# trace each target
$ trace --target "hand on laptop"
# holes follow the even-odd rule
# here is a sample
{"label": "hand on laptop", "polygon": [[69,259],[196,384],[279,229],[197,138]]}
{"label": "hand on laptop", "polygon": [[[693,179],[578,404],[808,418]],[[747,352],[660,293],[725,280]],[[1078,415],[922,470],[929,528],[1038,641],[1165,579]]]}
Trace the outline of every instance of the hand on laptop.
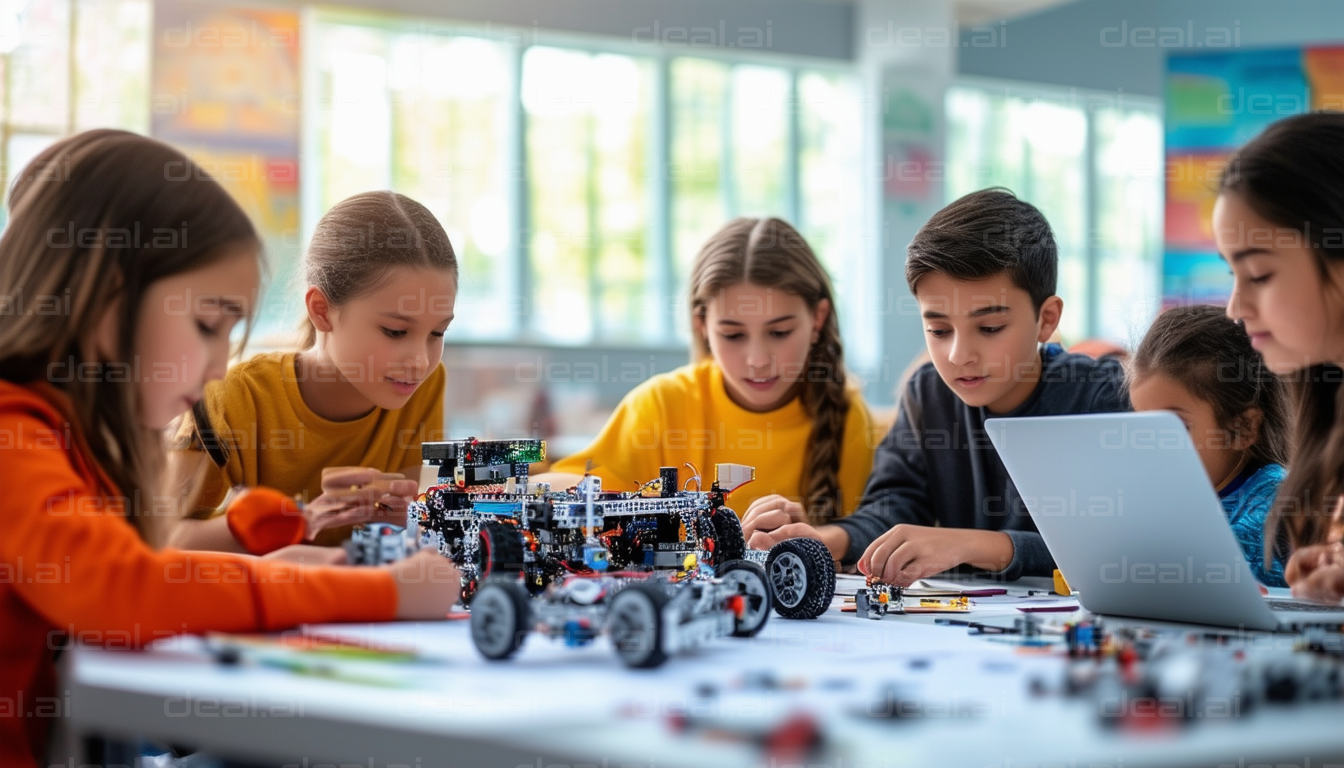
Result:
{"label": "hand on laptop", "polygon": [[1305,547],[1294,552],[1285,569],[1285,578],[1291,587],[1293,596],[1297,598],[1338,605],[1344,597],[1344,545],[1333,543]]}
{"label": "hand on laptop", "polygon": [[1002,570],[1012,561],[1013,545],[1008,535],[998,532],[901,524],[894,527],[875,540],[864,553],[858,564],[859,571],[894,586],[908,586],[915,581],[966,563],[992,571]]}

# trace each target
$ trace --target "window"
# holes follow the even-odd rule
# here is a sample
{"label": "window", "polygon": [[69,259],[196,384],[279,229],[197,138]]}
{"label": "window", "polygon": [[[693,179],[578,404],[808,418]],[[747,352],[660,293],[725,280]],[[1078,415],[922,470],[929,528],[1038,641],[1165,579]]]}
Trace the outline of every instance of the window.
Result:
{"label": "window", "polygon": [[[299,251],[323,213],[346,197],[367,190],[394,189],[421,201],[439,218],[457,251],[461,276],[452,340],[668,348],[686,343],[685,286],[691,262],[706,238],[728,219],[744,215],[785,217],[801,229],[833,275],[850,364],[876,358],[877,332],[865,292],[860,241],[859,97],[852,67],[711,51],[683,57],[653,46],[419,20],[364,11],[308,8],[302,14],[301,68],[303,109],[299,195],[299,237],[269,244],[272,293],[261,305],[252,340],[257,346],[288,343],[302,306],[291,296]],[[175,106],[150,93],[152,32],[150,0],[63,0],[32,4],[11,23],[0,14],[0,66],[4,80],[0,169],[7,178],[59,136],[90,127],[114,125],[148,133],[151,117]]]}
{"label": "window", "polygon": [[1095,243],[1099,285],[1104,287],[1098,296],[1096,336],[1139,341],[1157,312],[1163,216],[1163,192],[1162,121],[1154,110],[1104,107],[1094,113],[1097,149],[1094,158],[1096,178],[1096,200]]}
{"label": "window", "polygon": [[879,292],[868,289],[876,284],[875,266],[860,258],[862,251],[863,203],[860,153],[862,148],[860,102],[857,83],[849,76],[807,71],[798,76],[799,129],[798,166],[798,210],[796,223],[828,270],[836,293],[847,364],[855,369],[875,369],[879,358],[880,328],[877,321]]}
{"label": "window", "polygon": [[614,54],[598,54],[534,45],[523,54],[522,99],[525,114],[529,211],[531,220],[529,257],[535,288],[531,297],[528,329],[533,337],[555,343],[582,341],[637,343],[650,338],[657,329],[659,304],[651,299],[652,280],[649,242],[648,152],[653,70],[649,60]]}
{"label": "window", "polygon": [[472,338],[510,337],[517,332],[517,314],[500,310],[517,291],[517,272],[512,255],[508,160],[512,97],[513,48],[502,42],[445,30],[437,33],[421,25],[372,25],[344,21],[319,19],[314,37],[319,95],[312,113],[316,161],[303,179],[311,203],[305,207],[304,230],[309,234],[323,212],[350,195],[369,190],[393,189],[424,204],[443,224],[459,258],[460,282],[454,336]]}
{"label": "window", "polygon": [[1041,209],[1053,228],[1059,251],[1058,292],[1066,304],[1060,331],[1067,344],[1098,336],[1121,342],[1134,341],[1156,312],[1157,266],[1161,232],[1161,130],[1156,104],[1126,96],[1123,102],[1113,95],[1043,90],[1011,84],[966,81],[950,89],[945,100],[948,118],[946,194],[948,201],[989,186],[1004,186]]}
{"label": "window", "polygon": [[[149,83],[151,6],[148,0],[71,0],[67,2],[35,2],[0,8],[0,79],[0,175],[7,190],[14,177],[35,156],[60,137],[92,127],[112,127],[147,133],[150,113]],[[8,212],[0,212],[0,223]]]}
{"label": "window", "polygon": [[670,64],[672,125],[670,142],[672,247],[676,279],[674,337],[685,342],[690,336],[683,303],[690,267],[701,246],[725,221],[738,216],[776,216],[791,221],[809,241],[833,279],[849,365],[857,367],[872,366],[877,359],[878,333],[862,278],[861,248],[860,103],[856,79],[845,73],[738,64],[709,59],[677,57]]}

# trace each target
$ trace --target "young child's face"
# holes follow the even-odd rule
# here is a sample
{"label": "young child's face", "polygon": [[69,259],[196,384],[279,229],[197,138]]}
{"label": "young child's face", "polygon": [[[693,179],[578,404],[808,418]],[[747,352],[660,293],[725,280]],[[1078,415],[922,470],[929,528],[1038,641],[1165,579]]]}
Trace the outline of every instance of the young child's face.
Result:
{"label": "young child's face", "polygon": [[916,295],[925,327],[925,337],[930,356],[940,376],[959,398],[972,407],[986,407],[994,413],[1006,413],[1024,402],[1037,384],[1039,361],[1037,344],[1048,340],[1058,323],[1062,300],[1050,296],[1037,315],[1028,292],[1014,284],[1006,272],[982,280],[972,281],[959,280],[940,273],[931,273],[918,280]]}
{"label": "young child's face", "polygon": [[1131,382],[1130,396],[1134,411],[1171,411],[1180,418],[1188,432],[1211,482],[1216,486],[1227,481],[1245,453],[1236,447],[1232,435],[1218,423],[1212,404],[1190,392],[1185,386],[1165,375],[1154,373]]}
{"label": "young child's face", "polygon": [[1227,311],[1230,318],[1243,322],[1253,344],[1273,372],[1283,374],[1321,363],[1344,361],[1344,297],[1334,286],[1344,285],[1344,266],[1331,268],[1333,285],[1323,285],[1317,259],[1300,233],[1272,224],[1257,214],[1239,195],[1225,193],[1218,198],[1213,213],[1214,234],[1221,257],[1229,263],[1235,280]]}
{"label": "young child's face", "polygon": [[400,267],[394,269],[378,288],[331,309],[330,317],[332,329],[327,338],[327,352],[346,380],[363,396],[379,408],[396,409],[402,408],[442,358],[444,334],[453,318],[457,284],[452,273],[441,269]]}
{"label": "young child's face", "polygon": [[205,383],[225,376],[230,349],[229,335],[239,321],[249,315],[261,280],[256,251],[249,249],[224,258],[209,266],[160,280],[150,285],[142,301],[135,337],[135,347],[140,366],[140,405],[143,426],[162,430],[175,418],[191,408],[202,396]]}
{"label": "young child's face", "polygon": [[796,396],[804,376],[810,348],[829,311],[829,302],[822,300],[814,311],[798,295],[743,282],[725,289],[708,306],[703,323],[698,323],[697,332],[705,334],[712,357],[721,369],[729,396],[738,405],[751,411],[764,412],[779,408]]}

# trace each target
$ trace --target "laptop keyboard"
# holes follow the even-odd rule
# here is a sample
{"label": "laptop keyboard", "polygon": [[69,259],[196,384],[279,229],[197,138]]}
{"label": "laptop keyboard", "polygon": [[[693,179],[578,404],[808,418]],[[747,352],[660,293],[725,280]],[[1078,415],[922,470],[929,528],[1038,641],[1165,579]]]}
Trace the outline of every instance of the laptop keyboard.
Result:
{"label": "laptop keyboard", "polygon": [[1271,610],[1278,611],[1330,612],[1344,612],[1344,605],[1332,605],[1282,599],[1267,599],[1267,603]]}

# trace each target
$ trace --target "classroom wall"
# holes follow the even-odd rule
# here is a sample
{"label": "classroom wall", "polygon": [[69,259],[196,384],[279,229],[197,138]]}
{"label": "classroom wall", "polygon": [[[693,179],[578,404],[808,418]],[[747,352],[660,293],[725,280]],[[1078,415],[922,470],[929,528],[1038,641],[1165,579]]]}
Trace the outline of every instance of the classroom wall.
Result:
{"label": "classroom wall", "polygon": [[961,34],[959,74],[1029,81],[1154,96],[1161,96],[1166,53],[1178,49],[1218,50],[1226,36],[1232,37],[1232,48],[1258,48],[1344,41],[1344,0],[1125,0],[1082,0],[1007,22],[1001,45],[974,45],[970,30]]}

